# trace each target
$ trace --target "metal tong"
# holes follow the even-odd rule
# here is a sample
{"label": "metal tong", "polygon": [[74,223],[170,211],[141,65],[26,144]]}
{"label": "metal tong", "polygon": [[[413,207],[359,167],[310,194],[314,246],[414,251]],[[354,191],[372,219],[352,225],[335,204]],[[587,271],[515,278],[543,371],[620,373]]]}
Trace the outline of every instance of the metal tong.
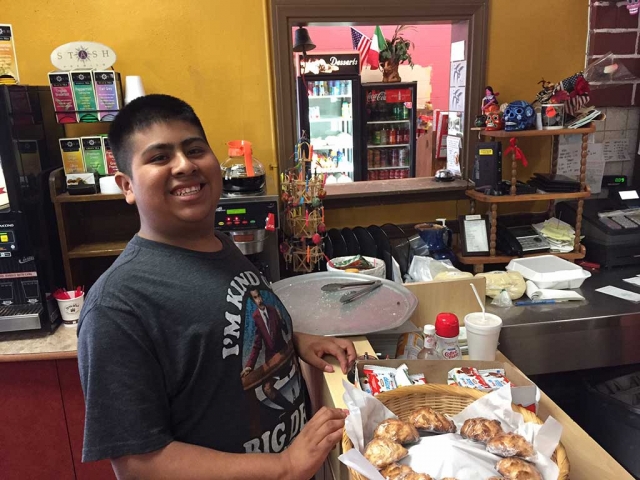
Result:
{"label": "metal tong", "polygon": [[325,292],[333,292],[341,290],[341,289],[362,287],[372,285],[376,283],[375,281],[366,281],[364,282],[357,282],[337,283],[333,283],[327,284],[321,287],[321,290]]}
{"label": "metal tong", "polygon": [[357,291],[351,292],[341,297],[340,302],[343,303],[349,303],[359,298],[372,292],[378,288],[382,286],[382,283],[379,279],[370,285]]}

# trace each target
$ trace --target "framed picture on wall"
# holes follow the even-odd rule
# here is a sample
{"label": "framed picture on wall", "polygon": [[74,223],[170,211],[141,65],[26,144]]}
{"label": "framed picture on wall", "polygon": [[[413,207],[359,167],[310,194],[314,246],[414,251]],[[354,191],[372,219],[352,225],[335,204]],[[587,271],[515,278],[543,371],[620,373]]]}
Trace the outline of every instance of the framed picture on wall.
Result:
{"label": "framed picture on wall", "polygon": [[464,256],[485,256],[490,254],[490,246],[489,242],[490,234],[490,229],[488,216],[484,215],[464,215],[459,217],[460,233],[460,242]]}
{"label": "framed picture on wall", "polygon": [[452,62],[450,70],[450,87],[461,87],[465,86],[466,80],[467,69],[466,68],[466,61],[462,61],[458,62]]}

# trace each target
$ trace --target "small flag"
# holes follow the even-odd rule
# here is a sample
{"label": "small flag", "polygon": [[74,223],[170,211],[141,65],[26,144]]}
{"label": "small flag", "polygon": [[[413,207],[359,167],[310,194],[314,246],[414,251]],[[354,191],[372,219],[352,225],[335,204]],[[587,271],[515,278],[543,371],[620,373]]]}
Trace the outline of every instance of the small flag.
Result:
{"label": "small flag", "polygon": [[352,38],[353,48],[359,52],[361,60],[361,62],[368,58],[368,54],[371,46],[371,40],[366,36],[357,30],[351,27],[351,34]]}
{"label": "small flag", "polygon": [[376,26],[373,37],[370,50],[367,59],[371,69],[377,69],[379,66],[379,53],[387,48],[387,44],[383,34],[380,27]]}
{"label": "small flag", "polygon": [[[564,101],[567,113],[570,115],[575,116],[578,110],[590,101],[588,84],[585,85],[586,81],[580,72],[579,73],[565,79],[557,84],[553,92],[566,91],[569,95],[569,99]],[[575,93],[574,90],[578,90]]]}

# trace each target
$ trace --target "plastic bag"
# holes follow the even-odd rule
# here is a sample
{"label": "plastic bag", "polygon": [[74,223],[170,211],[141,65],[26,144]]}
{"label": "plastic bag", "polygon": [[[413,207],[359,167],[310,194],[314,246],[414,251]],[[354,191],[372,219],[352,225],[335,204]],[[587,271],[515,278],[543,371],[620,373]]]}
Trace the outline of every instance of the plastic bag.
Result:
{"label": "plastic bag", "polygon": [[501,307],[509,307],[513,305],[509,292],[505,289],[501,291],[499,295],[494,298],[490,304],[496,306]]}
{"label": "plastic bag", "polygon": [[420,256],[414,256],[410,265],[408,273],[413,282],[433,281],[439,273],[450,271],[458,272],[459,270],[455,268],[449,260],[436,260],[430,257]]}

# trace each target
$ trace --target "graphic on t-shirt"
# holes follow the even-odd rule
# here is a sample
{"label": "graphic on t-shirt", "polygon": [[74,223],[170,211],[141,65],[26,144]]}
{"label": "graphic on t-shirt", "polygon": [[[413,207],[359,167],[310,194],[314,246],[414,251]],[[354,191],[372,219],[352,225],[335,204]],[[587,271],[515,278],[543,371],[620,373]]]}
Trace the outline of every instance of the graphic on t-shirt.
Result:
{"label": "graphic on t-shirt", "polygon": [[269,408],[288,411],[295,410],[301,390],[301,376],[292,341],[292,325],[291,318],[279,299],[270,290],[250,286],[244,298],[245,306],[242,356],[243,366],[241,377],[244,390],[253,393],[259,402]]}

